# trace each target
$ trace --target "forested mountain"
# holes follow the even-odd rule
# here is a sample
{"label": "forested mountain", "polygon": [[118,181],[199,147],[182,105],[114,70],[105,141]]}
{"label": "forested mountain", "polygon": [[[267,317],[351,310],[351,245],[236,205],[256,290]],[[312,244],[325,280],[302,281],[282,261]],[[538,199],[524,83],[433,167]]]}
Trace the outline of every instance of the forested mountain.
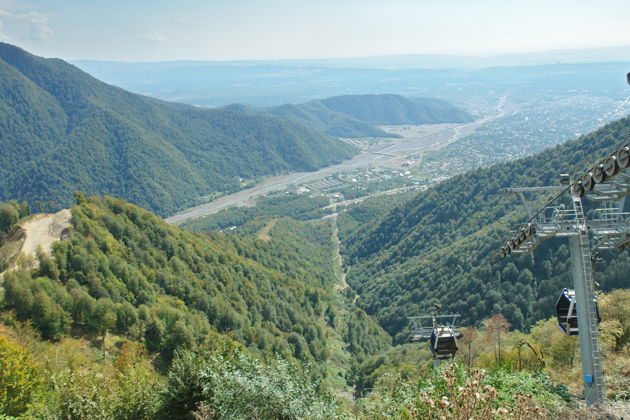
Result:
{"label": "forested mountain", "polygon": [[258,115],[272,115],[286,120],[295,122],[337,137],[355,138],[368,137],[399,137],[398,135],[385,132],[384,130],[359,120],[347,114],[330,110],[319,101],[311,102],[297,105],[287,104],[276,107],[268,108],[260,108],[239,104],[228,105],[225,109],[233,110]]}
{"label": "forested mountain", "polygon": [[[597,131],[530,157],[481,169],[451,178],[420,194],[414,199],[395,208],[384,215],[374,217],[370,212],[357,207],[340,216],[340,238],[345,246],[346,262],[350,267],[348,281],[360,296],[356,304],[377,317],[385,329],[400,340],[405,338],[406,317],[426,313],[434,302],[443,304],[444,311],[462,314],[461,324],[472,325],[495,313],[501,312],[515,328],[522,328],[537,320],[551,316],[555,301],[563,287],[572,286],[568,245],[563,239],[548,240],[531,255],[500,258],[497,251],[510,229],[526,220],[526,216],[515,196],[506,194],[503,189],[512,186],[554,185],[560,173],[581,174],[630,137],[630,117],[605,126]],[[596,265],[596,279],[603,290],[629,286],[630,258],[626,251],[601,254],[605,261]]]}
{"label": "forested mountain", "polygon": [[351,138],[366,137],[400,137],[397,135],[388,133],[373,125],[426,124],[452,122],[466,122],[472,119],[470,115],[464,111],[445,101],[431,98],[406,98],[400,95],[383,94],[379,95],[348,95],[329,98],[296,105],[289,104],[268,108],[259,108],[238,104],[229,105],[225,108],[252,114],[264,114],[273,115],[291,121],[300,123],[334,136]]}
{"label": "forested mountain", "polygon": [[199,341],[211,331],[227,333],[257,354],[314,362],[324,370],[327,363],[352,355],[359,360],[388,347],[390,338],[364,313],[341,298],[333,286],[338,280],[332,267],[331,229],[326,223],[298,225],[289,219],[277,222],[271,233],[275,239],[267,241],[224,234],[195,235],[167,224],[160,218],[135,206],[113,198],[84,198],[78,193],[79,205],[72,209],[72,228],[67,238],[55,244],[51,257],[39,254],[39,267],[6,272],[4,278],[4,307],[15,311],[20,320],[30,320],[44,338],[57,339],[69,334],[84,336],[104,335],[109,331],[143,343],[150,352],[159,354],[167,364],[176,349],[194,349]]}
{"label": "forested mountain", "polygon": [[434,98],[407,98],[399,95],[387,94],[373,95],[349,95],[333,97],[321,100],[322,104],[333,111],[345,113],[369,124],[386,125],[445,123],[467,122],[472,119],[469,114],[446,101]]}
{"label": "forested mountain", "polygon": [[108,194],[121,197],[163,215],[168,214],[194,203],[201,197],[213,193],[237,190],[242,179],[250,180],[265,175],[291,171],[309,171],[347,159],[357,151],[352,146],[303,126],[269,116],[251,115],[225,110],[210,110],[166,102],[130,93],[101,82],[60,59],[46,59],[34,56],[12,45],[0,42],[0,194],[0,200],[54,201],[62,205],[70,205],[73,191],[82,190],[89,194]]}

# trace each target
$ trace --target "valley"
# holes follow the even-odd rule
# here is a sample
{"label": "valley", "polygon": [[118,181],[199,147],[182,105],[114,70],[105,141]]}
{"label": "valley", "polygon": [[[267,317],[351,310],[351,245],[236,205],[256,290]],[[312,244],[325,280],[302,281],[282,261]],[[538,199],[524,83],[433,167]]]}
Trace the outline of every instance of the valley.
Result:
{"label": "valley", "polygon": [[[472,112],[480,116],[473,122],[458,124],[393,125],[379,127],[402,138],[348,138],[342,139],[362,151],[350,160],[309,173],[295,173],[269,178],[254,186],[184,211],[166,218],[166,222],[180,224],[227,209],[242,206],[255,206],[257,199],[279,191],[284,191],[315,196],[332,196],[336,200],[354,200],[360,197],[366,198],[377,193],[422,190],[460,173],[497,163],[521,158],[593,130],[630,112],[629,96],[624,95],[591,97],[583,92],[558,94],[551,98],[535,93],[527,96],[512,94],[481,100],[469,105]],[[204,223],[196,223],[197,229]]]}
{"label": "valley", "polygon": [[[386,131],[400,135],[401,139],[380,138],[360,139],[346,139],[347,142],[359,148],[361,152],[350,160],[312,172],[295,173],[269,178],[253,187],[234,193],[165,218],[168,223],[180,224],[190,219],[214,213],[230,207],[241,206],[257,197],[271,192],[285,189],[291,186],[310,185],[312,190],[317,190],[316,182],[330,177],[339,178],[358,172],[376,173],[385,168],[391,169],[395,168],[402,169],[408,166],[407,162],[412,159],[420,159],[425,152],[438,150],[470,134],[483,125],[504,115],[505,97],[501,99],[490,114],[470,123],[387,126],[381,127]],[[346,183],[338,183],[338,187]]]}

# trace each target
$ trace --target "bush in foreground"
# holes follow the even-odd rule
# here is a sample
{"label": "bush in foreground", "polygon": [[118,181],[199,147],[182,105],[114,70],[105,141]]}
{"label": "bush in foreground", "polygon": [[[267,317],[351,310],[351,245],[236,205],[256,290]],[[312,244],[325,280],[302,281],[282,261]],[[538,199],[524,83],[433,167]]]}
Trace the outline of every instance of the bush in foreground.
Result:
{"label": "bush in foreground", "polygon": [[502,369],[487,371],[475,369],[467,369],[455,363],[431,372],[425,377],[416,380],[402,381],[394,374],[383,377],[378,383],[375,391],[361,403],[364,418],[374,420],[388,418],[413,419],[465,419],[474,418],[480,420],[504,418],[525,419],[537,419],[550,417],[565,405],[562,396],[544,375],[534,375],[524,372],[513,372]]}

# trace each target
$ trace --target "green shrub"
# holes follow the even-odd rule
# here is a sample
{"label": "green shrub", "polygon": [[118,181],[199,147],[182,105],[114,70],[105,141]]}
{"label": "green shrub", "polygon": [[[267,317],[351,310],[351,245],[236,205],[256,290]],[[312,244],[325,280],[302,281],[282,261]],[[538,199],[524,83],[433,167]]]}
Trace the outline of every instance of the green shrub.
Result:
{"label": "green shrub", "polygon": [[242,352],[237,346],[224,340],[212,348],[205,347],[205,350],[196,354],[190,351],[178,352],[169,371],[165,410],[172,417],[204,419],[216,418],[227,419],[327,419],[335,416],[337,409],[337,402],[318,382],[313,380],[290,363],[282,360],[276,360],[268,364],[264,364]]}
{"label": "green shrub", "polygon": [[29,353],[19,345],[10,341],[7,337],[0,335],[0,419],[2,415],[11,416],[17,416],[24,412],[29,408],[36,393],[41,387],[42,383],[37,366],[33,361]]}
{"label": "green shrub", "polygon": [[564,406],[560,390],[554,388],[546,376],[519,371],[515,372],[500,368],[488,372],[476,369],[469,370],[454,362],[440,369],[431,371],[428,375],[420,379],[403,381],[398,375],[393,374],[385,375],[377,384],[377,390],[360,403],[363,416],[368,419],[400,418],[415,419],[467,419],[471,418],[480,419],[510,418],[529,419],[545,418],[551,416]]}

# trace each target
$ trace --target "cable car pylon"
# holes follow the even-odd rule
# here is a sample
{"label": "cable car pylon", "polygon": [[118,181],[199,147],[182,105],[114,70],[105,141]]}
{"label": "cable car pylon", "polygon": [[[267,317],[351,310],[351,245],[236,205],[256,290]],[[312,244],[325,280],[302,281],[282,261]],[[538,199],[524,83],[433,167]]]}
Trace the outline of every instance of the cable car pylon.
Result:
{"label": "cable car pylon", "polygon": [[[614,156],[619,156],[623,159],[613,159],[611,166],[597,165],[591,172],[572,183],[568,174],[560,175],[560,186],[542,187],[508,188],[507,192],[516,193],[520,198],[530,217],[529,221],[510,239],[499,250],[501,256],[530,253],[543,241],[555,237],[569,237],[573,285],[573,289],[564,289],[555,305],[559,325],[567,334],[579,336],[584,386],[584,397],[588,405],[603,403],[605,398],[598,325],[600,320],[594,288],[593,263],[598,258],[593,258],[591,251],[591,234],[595,250],[621,249],[630,245],[630,213],[624,212],[626,196],[630,195],[630,176],[622,172],[629,166],[624,160],[628,150],[627,143]],[[559,191],[558,195],[542,210],[534,215],[531,205],[525,198],[525,193]],[[595,202],[605,202],[605,206],[592,210],[593,217],[587,220],[581,200],[585,195]],[[570,193],[571,205],[553,204],[566,193]]]}

